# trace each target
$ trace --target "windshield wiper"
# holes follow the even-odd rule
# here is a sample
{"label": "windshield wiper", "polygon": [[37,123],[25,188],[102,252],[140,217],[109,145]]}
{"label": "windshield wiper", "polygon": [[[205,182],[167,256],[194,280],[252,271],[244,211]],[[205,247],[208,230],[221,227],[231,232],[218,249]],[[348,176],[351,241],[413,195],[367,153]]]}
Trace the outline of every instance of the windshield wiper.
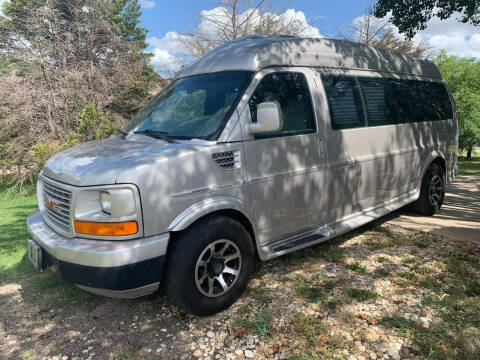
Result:
{"label": "windshield wiper", "polygon": [[144,130],[134,131],[135,134],[142,134],[150,136],[159,139],[163,140],[170,143],[177,143],[179,142],[174,139],[170,137],[169,137],[167,132],[153,130],[152,129],[148,129]]}
{"label": "windshield wiper", "polygon": [[122,137],[120,138],[125,139],[128,134],[128,133],[124,131],[119,129],[118,131],[117,129],[117,133]]}

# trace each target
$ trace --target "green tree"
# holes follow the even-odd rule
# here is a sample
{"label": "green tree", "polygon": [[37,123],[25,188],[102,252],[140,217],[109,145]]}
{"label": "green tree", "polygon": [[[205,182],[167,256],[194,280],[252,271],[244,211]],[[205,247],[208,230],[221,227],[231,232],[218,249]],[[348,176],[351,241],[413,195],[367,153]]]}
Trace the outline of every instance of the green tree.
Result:
{"label": "green tree", "polygon": [[140,8],[138,0],[11,0],[4,3],[3,14],[0,18],[0,126],[1,160],[7,159],[10,164],[37,164],[36,168],[31,167],[32,173],[36,172],[46,156],[66,145],[105,137],[126,123],[150,97],[150,91],[158,86],[159,80],[148,60],[150,55],[144,51],[146,46],[146,30],[140,26]]}
{"label": "green tree", "polygon": [[473,147],[480,142],[480,63],[474,58],[463,58],[452,55],[448,56],[445,51],[442,51],[435,61],[441,72],[443,77],[448,83],[456,102],[459,120],[459,148],[467,151],[467,159],[471,158]]}
{"label": "green tree", "polygon": [[140,26],[140,18],[141,14],[139,0],[112,0],[112,16],[113,22],[119,27],[121,40],[137,45],[139,49],[144,49],[149,45],[145,42],[147,31],[144,27]]}
{"label": "green tree", "polygon": [[480,0],[414,0],[410,1],[400,0],[379,0],[375,6],[374,15],[380,19],[391,13],[391,17],[390,21],[398,28],[400,32],[406,34],[407,37],[412,38],[418,30],[422,30],[426,28],[426,24],[434,15],[443,20],[449,18],[458,12],[460,14],[458,20],[464,23],[470,23],[474,25],[480,25]]}
{"label": "green tree", "polygon": [[374,10],[372,6],[368,6],[365,10],[364,14],[356,18],[351,25],[347,26],[339,32],[339,37],[356,42],[367,45],[421,58],[428,57],[431,47],[426,40],[417,43],[403,36],[398,36],[393,26],[387,18],[378,18],[373,14]]}

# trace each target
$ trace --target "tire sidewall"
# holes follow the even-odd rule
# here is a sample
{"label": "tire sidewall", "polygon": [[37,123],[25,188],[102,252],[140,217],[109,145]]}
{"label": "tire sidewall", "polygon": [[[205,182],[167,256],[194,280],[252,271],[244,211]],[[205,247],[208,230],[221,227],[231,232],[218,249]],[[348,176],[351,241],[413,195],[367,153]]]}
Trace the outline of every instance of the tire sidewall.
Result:
{"label": "tire sidewall", "polygon": [[[425,212],[425,213],[433,215],[439,210],[443,203],[445,194],[445,176],[443,171],[441,167],[437,164],[433,163],[428,168],[422,181],[421,198]],[[429,193],[430,185],[432,180],[435,175],[441,176],[440,177],[442,185],[442,194],[440,199],[436,205],[431,204],[429,197]]]}
{"label": "tire sidewall", "polygon": [[[173,276],[180,282],[175,285],[175,291],[181,291],[181,294],[176,294],[175,298],[180,295],[188,311],[200,315],[209,315],[225,309],[237,300],[245,290],[253,268],[254,256],[254,251],[250,236],[248,232],[241,224],[234,220],[226,217],[214,217],[203,223],[193,227],[182,234],[182,239],[176,239],[185,243],[181,247],[185,253],[181,254],[173,254],[173,256],[182,256],[182,264],[181,268],[171,269],[169,276]],[[215,241],[222,239],[226,239],[232,241],[239,249],[241,256],[241,270],[238,278],[230,290],[226,293],[217,297],[209,297],[201,293],[197,287],[195,280],[195,269],[197,261],[203,251],[207,246]]]}

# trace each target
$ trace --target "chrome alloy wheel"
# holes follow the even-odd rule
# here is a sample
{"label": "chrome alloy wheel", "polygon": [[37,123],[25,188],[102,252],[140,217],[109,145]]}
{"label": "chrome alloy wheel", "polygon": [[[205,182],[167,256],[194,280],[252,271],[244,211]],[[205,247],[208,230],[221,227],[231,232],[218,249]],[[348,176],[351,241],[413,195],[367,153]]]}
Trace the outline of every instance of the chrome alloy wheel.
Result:
{"label": "chrome alloy wheel", "polygon": [[204,295],[210,297],[217,297],[225,294],[233,287],[239,276],[242,264],[240,251],[236,244],[229,240],[223,239],[212,242],[204,249],[197,260],[195,270],[195,280],[198,290]]}
{"label": "chrome alloy wheel", "polygon": [[434,206],[436,206],[440,205],[440,203],[443,193],[443,185],[441,177],[438,175],[434,175],[431,180],[429,190],[429,199],[430,203]]}

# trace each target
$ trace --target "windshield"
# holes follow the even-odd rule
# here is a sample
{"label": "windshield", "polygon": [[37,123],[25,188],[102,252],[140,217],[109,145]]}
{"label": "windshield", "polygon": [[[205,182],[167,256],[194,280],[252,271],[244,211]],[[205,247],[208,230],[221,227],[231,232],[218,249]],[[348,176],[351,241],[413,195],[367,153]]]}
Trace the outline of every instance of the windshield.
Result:
{"label": "windshield", "polygon": [[173,139],[187,139],[198,138],[208,140],[217,139],[234,107],[238,102],[253,73],[245,71],[229,71],[193,76],[181,79],[172,83],[143,107],[125,129],[128,132],[132,131],[144,134],[162,134]]}

